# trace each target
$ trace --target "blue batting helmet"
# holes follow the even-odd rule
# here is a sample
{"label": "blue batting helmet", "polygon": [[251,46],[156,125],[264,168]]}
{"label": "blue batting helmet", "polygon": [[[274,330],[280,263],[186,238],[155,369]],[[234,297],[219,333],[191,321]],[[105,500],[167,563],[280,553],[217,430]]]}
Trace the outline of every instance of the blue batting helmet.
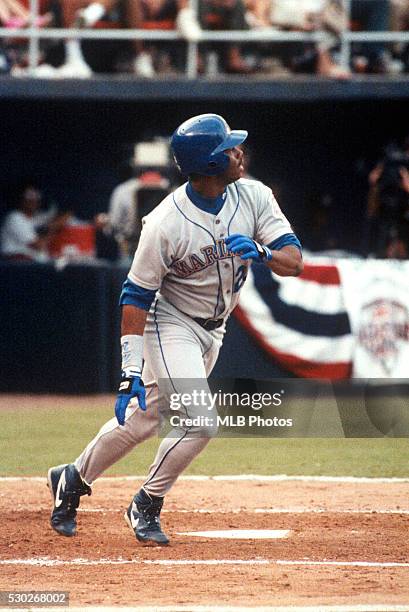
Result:
{"label": "blue batting helmet", "polygon": [[211,176],[222,174],[228,167],[229,159],[224,151],[243,143],[247,137],[248,132],[244,130],[231,130],[226,121],[221,116],[214,114],[203,114],[187,120],[176,129],[172,137],[171,146],[175,161],[181,173],[185,175],[196,174]]}

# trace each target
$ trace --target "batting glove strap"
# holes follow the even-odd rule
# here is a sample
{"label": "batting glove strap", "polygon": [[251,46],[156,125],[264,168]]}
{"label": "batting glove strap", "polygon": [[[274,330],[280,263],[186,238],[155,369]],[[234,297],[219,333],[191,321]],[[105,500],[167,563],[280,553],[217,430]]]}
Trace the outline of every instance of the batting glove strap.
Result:
{"label": "batting glove strap", "polygon": [[119,386],[118,393],[125,395],[132,395],[136,394],[136,391],[139,391],[140,387],[144,387],[143,381],[137,376],[127,376],[121,380]]}
{"label": "batting glove strap", "polygon": [[239,234],[232,234],[225,239],[225,243],[229,251],[237,255],[243,260],[251,259],[255,261],[264,261],[272,259],[272,251],[267,247],[260,244],[248,236],[246,236]]}
{"label": "batting glove strap", "polygon": [[262,245],[255,241],[254,241],[257,251],[258,252],[260,261],[271,261],[273,257],[272,252],[268,246]]}
{"label": "batting glove strap", "polygon": [[122,371],[122,378],[130,378],[141,377],[141,370],[137,367],[131,367],[127,368],[123,368]]}

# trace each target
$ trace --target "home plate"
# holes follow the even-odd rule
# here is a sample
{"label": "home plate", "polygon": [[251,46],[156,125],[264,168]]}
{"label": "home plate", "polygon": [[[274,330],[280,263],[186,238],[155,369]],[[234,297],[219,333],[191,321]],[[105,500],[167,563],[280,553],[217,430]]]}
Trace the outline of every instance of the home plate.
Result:
{"label": "home plate", "polygon": [[233,529],[231,530],[223,530],[201,531],[188,532],[178,533],[178,535],[202,537],[229,539],[275,539],[286,538],[289,534],[291,530],[268,530],[264,529],[244,530]]}

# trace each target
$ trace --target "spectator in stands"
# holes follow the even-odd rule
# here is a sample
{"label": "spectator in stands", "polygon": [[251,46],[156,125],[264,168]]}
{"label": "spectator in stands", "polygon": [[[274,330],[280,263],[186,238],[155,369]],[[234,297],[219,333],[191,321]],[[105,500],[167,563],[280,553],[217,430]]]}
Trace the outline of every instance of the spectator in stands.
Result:
{"label": "spectator in stands", "polygon": [[[88,0],[60,0],[62,12],[61,18],[63,27],[68,28],[91,28],[108,13],[114,7],[118,0],[99,0],[95,2],[91,2]],[[64,78],[87,78],[91,76],[93,72],[86,60],[84,56],[80,39],[73,37],[65,40],[65,63],[59,67],[56,76]]]}
{"label": "spectator in stands", "polygon": [[139,240],[142,225],[142,217],[149,213],[155,205],[161,201],[169,191],[170,182],[164,175],[156,171],[141,171],[136,175],[119,184],[113,191],[110,198],[108,214],[102,213],[97,215],[94,220],[98,232],[103,232],[106,242],[112,236],[117,242],[120,254],[124,257],[132,256],[135,251]]}
{"label": "spectator in stands", "polygon": [[[200,35],[200,28],[190,7],[189,0],[122,0],[100,0],[91,3],[84,0],[61,0],[63,11],[63,23],[65,27],[92,27],[107,14],[111,12],[114,8],[118,9],[121,23],[131,29],[172,29],[176,26],[187,40],[197,40]],[[159,54],[155,52],[161,43],[147,45],[144,41],[136,40],[131,43],[133,56],[130,62],[119,63],[120,69],[148,78],[154,77],[157,71],[163,71],[167,67],[163,66],[165,54]],[[87,65],[79,39],[71,38],[66,43],[66,64],[60,68],[60,76],[81,76],[86,77],[92,74],[91,68]],[[170,59],[168,63],[170,68]]]}
{"label": "spectator in stands", "polygon": [[365,250],[380,257],[385,257],[390,252],[397,249],[402,241],[409,250],[409,137],[404,140],[402,148],[392,144],[387,147],[385,156],[370,173],[368,178],[369,187],[365,237],[366,241]]}
{"label": "spectator in stands", "polygon": [[332,49],[338,45],[338,35],[347,26],[347,17],[339,0],[247,0],[252,13],[260,24],[264,26],[268,25],[285,30],[310,32],[321,30],[328,33],[326,39],[317,44],[303,43],[277,43],[274,47],[274,52],[291,71],[300,72],[314,73],[324,76],[343,79],[350,76],[349,69],[342,67],[335,62],[332,55]]}
{"label": "spectator in stands", "polygon": [[[243,0],[199,0],[199,21],[202,28],[206,30],[248,30],[250,26],[246,18],[246,8]],[[223,72],[246,74],[254,71],[253,67],[249,66],[243,57],[240,45],[229,43],[222,43],[219,45],[211,44],[207,49],[216,50],[221,61],[221,68]]]}
{"label": "spectator in stands", "polygon": [[[10,35],[10,38],[5,38],[0,41],[0,72],[11,72],[16,65],[18,71],[20,67],[27,65],[27,40],[21,36]],[[30,0],[0,0],[0,26],[8,28],[19,29],[23,29],[31,26]],[[49,9],[49,0],[39,0],[39,14],[34,21],[34,26],[41,28],[51,25],[54,21],[53,13]]]}
{"label": "spectator in stands", "polygon": [[[51,78],[87,78],[94,74],[84,56],[81,40],[74,36],[65,40],[61,53],[60,49],[61,45],[49,42],[43,45],[43,51],[39,66],[33,70],[24,69],[24,62],[18,62],[12,73],[16,76],[25,76],[28,72],[30,75]],[[48,7],[53,14],[53,21],[56,25],[66,28],[91,28],[116,6],[120,4],[120,0],[98,0],[94,2],[87,0],[39,0],[43,5]],[[110,43],[104,41],[106,45]]]}
{"label": "spectator in stands", "polygon": [[[189,41],[196,41],[200,39],[201,31],[196,17],[190,6],[190,0],[141,0],[137,2],[133,0],[126,0],[125,9],[125,20],[127,27],[137,29],[162,29],[167,30],[177,28],[184,38]],[[178,59],[175,60],[173,56],[177,55],[177,44],[173,41],[170,49],[168,43],[157,42],[148,45],[141,41],[134,41],[134,58],[131,65],[134,73],[144,77],[151,78],[158,72],[174,72],[177,67]]]}
{"label": "spectator in stands", "polygon": [[[117,185],[113,191],[110,198],[108,214],[104,217],[106,233],[111,233],[118,243],[121,254],[126,257],[129,253],[128,243],[138,241],[141,229],[140,219],[138,213],[137,192],[139,188],[139,181],[135,176]],[[97,220],[101,225],[102,217],[98,215]]]}
{"label": "spectator in stands", "polygon": [[[331,55],[331,48],[338,45],[337,35],[347,26],[348,16],[344,13],[342,0],[270,0],[272,12],[272,24],[291,29],[298,29],[306,31],[323,30],[329,33],[328,41],[320,42],[313,51],[309,48],[294,62],[294,66],[297,71],[305,69],[315,69],[316,73],[337,78],[347,78],[350,74],[349,70],[336,64]],[[367,31],[388,31],[390,21],[390,0],[351,0],[351,11],[350,18],[352,27]],[[362,58],[354,64],[356,69],[359,65],[361,71],[382,73],[391,71],[390,63],[385,44],[381,42],[360,44],[361,52],[365,55],[364,62],[366,67],[362,68]]]}
{"label": "spectator in stands", "polygon": [[[391,29],[395,31],[405,31],[409,30],[409,0],[392,0],[391,11]],[[409,72],[409,45],[405,43],[395,43],[393,46],[393,52],[397,66],[394,72]]]}
{"label": "spectator in stands", "polygon": [[[134,17],[128,21],[138,28],[153,27],[176,27],[185,40],[196,42],[200,40],[202,29],[213,30],[247,30],[254,25],[252,21],[247,19],[248,14],[247,5],[244,0],[199,0],[199,14],[197,18],[192,9],[188,0],[160,0],[155,3],[151,0],[145,0],[140,3],[134,3],[130,0]],[[216,55],[216,63],[220,58],[221,70],[230,73],[248,73],[254,71],[254,66],[246,63],[240,51],[240,45],[222,43],[218,45],[212,43],[204,47],[206,52],[213,51]],[[151,56],[155,56],[155,48],[151,46],[149,52]],[[137,14],[142,8],[142,16]],[[259,0],[255,0],[256,6]],[[212,68],[218,70],[218,66]],[[152,61],[152,66],[156,62]]]}
{"label": "spectator in stands", "polygon": [[7,214],[0,230],[0,252],[2,257],[13,260],[34,261],[44,261],[48,260],[47,246],[50,235],[65,223],[64,217],[58,216],[53,210],[46,213],[40,213],[41,201],[41,191],[31,182],[27,182],[19,192],[16,209]]}
{"label": "spectator in stands", "polygon": [[[25,3],[18,0],[0,0],[0,22],[3,27],[10,28],[21,28],[28,27],[31,23],[30,12]],[[38,16],[34,24],[38,27],[44,27],[48,25],[52,22],[53,18],[51,12],[47,12]]]}
{"label": "spectator in stands", "polygon": [[[390,0],[352,0],[351,5],[351,25],[352,29],[359,29],[365,31],[388,31],[390,27],[391,15],[391,4]],[[390,56],[384,42],[372,42],[353,45],[354,54],[356,55],[358,47],[359,54],[353,61],[355,71],[374,73],[387,73],[391,71]]]}

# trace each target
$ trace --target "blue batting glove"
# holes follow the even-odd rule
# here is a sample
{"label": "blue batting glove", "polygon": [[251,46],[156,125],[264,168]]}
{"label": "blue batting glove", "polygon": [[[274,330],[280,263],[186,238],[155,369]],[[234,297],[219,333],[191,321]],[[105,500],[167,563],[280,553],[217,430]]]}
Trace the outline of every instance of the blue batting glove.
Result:
{"label": "blue batting glove", "polygon": [[141,410],[145,411],[146,407],[145,390],[143,382],[138,375],[132,375],[128,376],[124,376],[121,381],[117,398],[115,405],[115,414],[119,425],[125,425],[125,416],[126,410],[131,399],[136,398],[138,399],[139,406]]}
{"label": "blue batting glove", "polygon": [[266,246],[260,244],[249,237],[239,234],[233,234],[224,240],[228,249],[228,250],[239,256],[243,260],[252,259],[259,262],[272,259],[272,251]]}

